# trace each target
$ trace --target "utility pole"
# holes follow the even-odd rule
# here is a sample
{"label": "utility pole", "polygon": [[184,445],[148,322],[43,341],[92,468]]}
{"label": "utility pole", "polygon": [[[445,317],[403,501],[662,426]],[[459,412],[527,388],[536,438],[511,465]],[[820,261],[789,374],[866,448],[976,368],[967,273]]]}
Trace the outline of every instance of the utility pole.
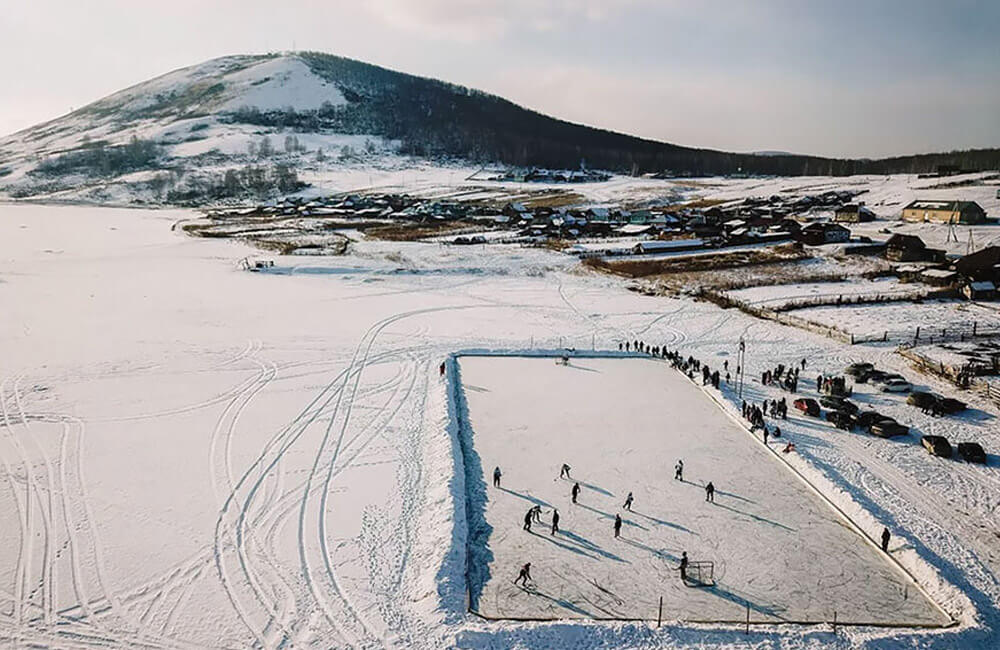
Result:
{"label": "utility pole", "polygon": [[744,337],[740,336],[737,359],[738,375],[738,396],[742,401],[743,393],[745,366],[745,353],[746,345]]}

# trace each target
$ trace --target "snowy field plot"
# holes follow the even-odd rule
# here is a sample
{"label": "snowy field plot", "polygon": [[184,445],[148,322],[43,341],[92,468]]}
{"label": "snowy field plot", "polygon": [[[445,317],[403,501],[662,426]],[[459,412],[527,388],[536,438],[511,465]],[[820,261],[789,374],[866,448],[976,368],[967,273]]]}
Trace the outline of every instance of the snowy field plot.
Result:
{"label": "snowy field plot", "polygon": [[756,306],[767,307],[778,307],[791,303],[799,303],[814,299],[828,298],[833,299],[842,296],[846,299],[858,296],[870,296],[881,295],[885,296],[914,295],[920,294],[924,289],[923,285],[902,284],[894,279],[888,278],[875,281],[856,280],[847,282],[829,282],[777,285],[753,287],[727,292],[730,298]]}
{"label": "snowy field plot", "polygon": [[933,301],[920,304],[902,303],[884,303],[861,306],[829,306],[808,308],[794,311],[796,316],[826,326],[833,326],[856,335],[866,335],[879,334],[886,331],[890,334],[907,332],[914,336],[919,326],[921,338],[939,335],[944,332],[957,330],[971,332],[974,322],[978,331],[993,330],[1000,328],[1000,314],[965,302],[947,301]]}
{"label": "snowy field plot", "polygon": [[[486,487],[485,540],[471,536],[470,562],[488,562],[482,586],[470,576],[471,606],[489,618],[598,618],[655,619],[660,595],[668,621],[743,621],[748,604],[754,621],[829,621],[836,610],[839,621],[879,624],[944,624],[948,620],[899,572],[757,442],[753,441],[690,381],[661,362],[641,359],[573,359],[567,368],[549,359],[462,357],[459,364],[474,448],[486,477],[470,477],[469,492],[477,493],[477,480],[490,481],[494,465],[503,470],[502,488]],[[676,567],[684,550],[692,561],[714,561],[716,586],[707,588],[682,585]],[[583,488],[577,505],[570,503],[571,480],[556,478],[564,461]],[[523,589],[512,584],[523,562],[531,562],[535,588]],[[534,503],[543,507],[543,523],[522,531],[523,516]],[[548,529],[553,507],[561,512],[560,532],[553,537]],[[679,457],[685,461],[684,481],[674,481],[672,467]],[[616,512],[625,520],[620,540],[613,537],[612,523]],[[704,484],[713,480],[717,490],[714,504],[706,503]],[[634,492],[633,513],[621,508],[628,491]]]}

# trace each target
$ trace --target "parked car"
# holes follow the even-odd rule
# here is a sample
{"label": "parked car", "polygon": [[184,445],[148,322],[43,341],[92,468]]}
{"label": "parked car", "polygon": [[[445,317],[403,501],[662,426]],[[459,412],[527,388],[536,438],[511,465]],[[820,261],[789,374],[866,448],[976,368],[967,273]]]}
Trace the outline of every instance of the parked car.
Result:
{"label": "parked car", "polygon": [[820,406],[814,399],[808,398],[798,398],[793,403],[793,407],[806,415],[814,417],[819,417],[821,412]]}
{"label": "parked car", "polygon": [[826,408],[838,410],[842,410],[843,404],[847,401],[844,397],[832,395],[825,395],[819,398],[820,405]]}
{"label": "parked car", "polygon": [[904,379],[898,379],[894,378],[886,381],[880,385],[880,392],[886,392],[905,393],[912,390],[912,385]]}
{"label": "parked car", "polygon": [[939,396],[933,393],[921,391],[913,391],[907,398],[907,404],[924,409],[929,409],[942,398]]}
{"label": "parked car", "polygon": [[983,449],[978,443],[970,442],[966,442],[957,444],[957,450],[959,454],[965,461],[975,463],[986,464],[986,455]]}
{"label": "parked car", "polygon": [[874,377],[869,376],[868,383],[873,385],[879,387],[890,381],[899,380],[905,381],[905,378],[898,374],[894,373],[879,373],[878,376]]}
{"label": "parked car", "polygon": [[968,406],[963,402],[953,398],[941,398],[938,403],[942,411],[947,414],[953,414],[965,410]]}
{"label": "parked car", "polygon": [[854,425],[864,430],[869,430],[874,423],[885,418],[878,412],[869,410],[864,412],[856,413],[852,417]]}
{"label": "parked car", "polygon": [[859,381],[863,381],[861,378],[866,376],[875,369],[874,368],[873,364],[865,362],[860,362],[856,363],[852,363],[845,368],[845,374],[853,377]]}
{"label": "parked car", "polygon": [[874,383],[880,381],[889,374],[885,372],[874,369],[870,371],[856,378],[859,383]]}
{"label": "parked car", "polygon": [[941,436],[933,435],[926,435],[921,438],[921,443],[928,451],[932,455],[948,458],[952,457],[952,448],[948,440]]}
{"label": "parked car", "polygon": [[852,423],[852,419],[850,414],[841,410],[830,410],[825,414],[825,419],[835,425],[837,428],[845,430],[850,430]]}
{"label": "parked car", "polygon": [[908,427],[897,422],[890,418],[884,418],[872,424],[870,428],[870,433],[878,437],[887,438],[898,436],[907,435],[909,431]]}

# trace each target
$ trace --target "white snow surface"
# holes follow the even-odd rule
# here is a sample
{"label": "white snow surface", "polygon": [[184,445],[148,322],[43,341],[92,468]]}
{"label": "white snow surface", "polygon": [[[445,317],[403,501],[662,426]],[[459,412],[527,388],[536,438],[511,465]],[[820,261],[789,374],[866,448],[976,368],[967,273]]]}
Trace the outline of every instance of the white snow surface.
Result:
{"label": "white snow surface", "polygon": [[[767,626],[744,633],[734,626],[588,622],[524,623],[483,621],[465,613],[466,481],[453,410],[437,366],[456,350],[528,350],[566,346],[614,349],[625,338],[678,348],[715,366],[734,355],[741,336],[747,341],[748,398],[757,402],[783,394],[752,379],[779,361],[809,360],[807,373],[838,372],[847,362],[865,360],[918,379],[891,347],[850,346],[707,303],[639,295],[625,290],[618,280],[584,273],[567,256],[542,250],[357,242],[347,257],[322,259],[276,258],[275,274],[239,271],[238,259],[262,255],[233,242],[190,239],[171,226],[184,212],[0,205],[0,303],[5,307],[0,345],[0,646],[60,648],[432,647],[729,648],[997,648],[1000,631],[1000,445],[995,408],[930,377],[917,382],[975,405],[960,417],[933,418],[905,405],[903,398],[859,390],[855,398],[913,427],[907,439],[884,440],[836,430],[822,422],[792,418],[781,429],[799,450],[787,460],[873,537],[886,525],[894,531],[893,555],[959,623],[946,631],[852,628]],[[917,442],[927,432],[981,443],[991,456],[985,468],[928,456]]]}
{"label": "white snow surface", "polygon": [[328,103],[332,106],[345,105],[346,100],[338,88],[314,74],[305,63],[296,58],[280,57],[252,66],[229,76],[227,80],[231,87],[231,92],[239,94],[222,106],[222,110],[234,110],[244,107],[254,107],[263,111],[278,110],[289,107],[299,110],[315,110]]}

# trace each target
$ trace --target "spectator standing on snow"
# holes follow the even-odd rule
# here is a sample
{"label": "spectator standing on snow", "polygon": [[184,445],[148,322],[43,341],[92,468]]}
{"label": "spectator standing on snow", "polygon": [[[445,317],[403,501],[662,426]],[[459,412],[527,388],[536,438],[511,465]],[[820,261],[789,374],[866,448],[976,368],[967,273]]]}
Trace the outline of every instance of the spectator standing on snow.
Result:
{"label": "spectator standing on snow", "polygon": [[821,374],[817,376],[816,383],[816,388],[817,392],[821,392],[823,385],[823,375]]}
{"label": "spectator standing on snow", "polygon": [[554,535],[559,532],[559,522],[560,516],[557,509],[553,510],[551,529],[551,535]]}
{"label": "spectator standing on snow", "polygon": [[712,482],[708,482],[705,488],[706,494],[706,501],[714,503],[714,498],[715,488]]}
{"label": "spectator standing on snow", "polygon": [[804,370],[806,368],[807,362],[806,358],[803,358],[801,361],[801,368]]}
{"label": "spectator standing on snow", "polygon": [[530,532],[531,530],[532,517],[533,509],[529,509],[525,515],[524,518],[523,530]]}
{"label": "spectator standing on snow", "polygon": [[619,539],[620,535],[620,531],[622,526],[622,520],[620,515],[616,514],[615,518],[614,527],[614,537]]}
{"label": "spectator standing on snow", "polygon": [[881,547],[884,552],[888,553],[888,546],[891,536],[890,532],[885,526],[881,535]]}
{"label": "spectator standing on snow", "polygon": [[498,465],[493,472],[493,485],[499,489],[501,482],[502,473]]}
{"label": "spectator standing on snow", "polygon": [[631,511],[631,507],[633,502],[633,494],[630,490],[623,505],[624,509]]}
{"label": "spectator standing on snow", "polygon": [[577,503],[577,499],[581,488],[579,483],[577,481],[572,488],[571,493],[572,503],[575,504]]}
{"label": "spectator standing on snow", "polygon": [[519,581],[523,581],[523,586],[527,587],[527,583],[530,579],[533,583],[533,580],[530,574],[530,569],[531,565],[530,562],[523,565],[519,572],[517,579],[515,579],[514,584],[517,585]]}
{"label": "spectator standing on snow", "polygon": [[683,551],[679,566],[680,575],[682,582],[686,582],[686,573],[688,565],[688,559],[686,551]]}
{"label": "spectator standing on snow", "polygon": [[683,481],[683,461],[679,459],[675,466],[675,475],[673,479]]}
{"label": "spectator standing on snow", "polygon": [[570,471],[571,469],[569,465],[564,462],[561,467],[559,478],[564,478],[570,479]]}

